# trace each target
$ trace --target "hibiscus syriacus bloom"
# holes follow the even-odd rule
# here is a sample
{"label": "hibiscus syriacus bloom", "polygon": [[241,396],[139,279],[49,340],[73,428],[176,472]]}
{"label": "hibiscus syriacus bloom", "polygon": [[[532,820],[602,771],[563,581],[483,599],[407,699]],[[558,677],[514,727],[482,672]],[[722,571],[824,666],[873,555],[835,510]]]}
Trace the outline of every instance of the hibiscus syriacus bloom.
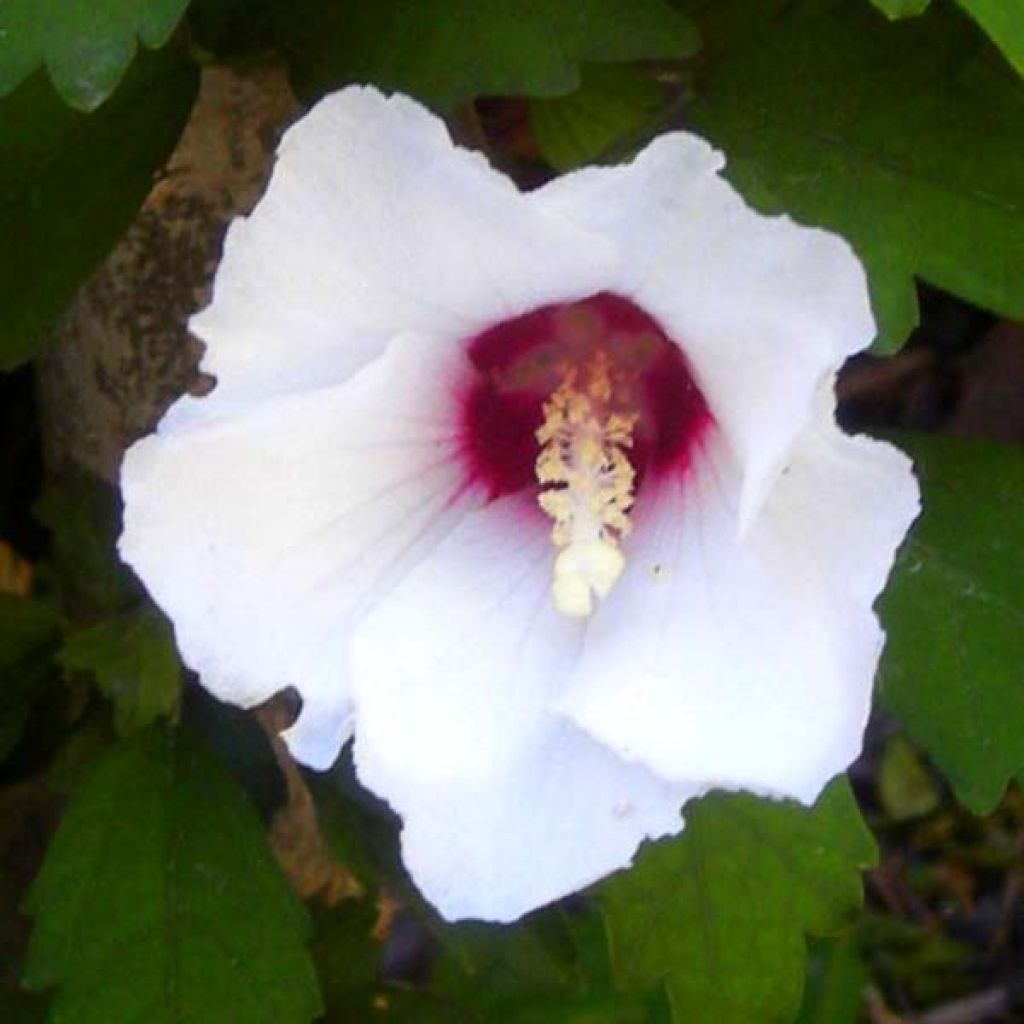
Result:
{"label": "hibiscus syriacus bloom", "polygon": [[581,170],[525,195],[475,153],[453,146],[442,123],[411,100],[354,87],[325,99],[286,134],[266,197],[228,232],[211,304],[191,325],[207,346],[203,366],[218,382],[208,398],[183,397],[125,459],[123,554],[173,621],[182,656],[218,698],[249,707],[292,685],[304,704],[286,739],[297,760],[325,770],[352,736],[358,777],[402,816],[403,856],[415,882],[445,916],[510,920],[628,863],[641,840],[679,831],[684,801],[717,786],[809,801],[858,754],[883,636],[871,608],[918,504],[910,464],[890,445],[843,435],[834,423],[833,375],[846,357],[870,343],[874,330],[862,267],[839,237],[754,213],[719,175],[724,160],[699,138],[680,132],[657,139],[627,166]]}

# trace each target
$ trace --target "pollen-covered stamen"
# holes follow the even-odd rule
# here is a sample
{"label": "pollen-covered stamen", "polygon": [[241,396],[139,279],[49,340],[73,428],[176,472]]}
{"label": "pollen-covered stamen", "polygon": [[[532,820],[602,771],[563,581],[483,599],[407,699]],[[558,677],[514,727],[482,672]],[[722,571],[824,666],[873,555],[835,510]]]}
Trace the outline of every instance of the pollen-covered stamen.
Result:
{"label": "pollen-covered stamen", "polygon": [[610,360],[600,349],[583,367],[566,367],[562,382],[543,405],[544,422],[535,435],[541,447],[534,471],[542,489],[538,498],[541,508],[553,519],[552,540],[560,550],[554,564],[552,591],[557,608],[568,615],[584,617],[593,611],[593,595],[606,596],[626,564],[618,542],[630,529],[629,514],[634,498],[634,470],[627,455],[637,414],[615,408]]}

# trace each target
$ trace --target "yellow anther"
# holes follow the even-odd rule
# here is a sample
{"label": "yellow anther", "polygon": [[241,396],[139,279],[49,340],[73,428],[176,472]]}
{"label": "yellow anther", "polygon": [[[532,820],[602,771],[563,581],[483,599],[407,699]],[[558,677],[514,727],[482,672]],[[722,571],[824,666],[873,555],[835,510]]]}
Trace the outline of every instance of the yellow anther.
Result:
{"label": "yellow anther", "polygon": [[541,447],[536,463],[536,475],[542,489],[538,499],[541,507],[553,520],[552,541],[560,550],[554,564],[552,590],[556,607],[567,615],[585,617],[593,610],[594,595],[604,598],[621,574],[625,561],[618,542],[631,528],[628,514],[634,499],[634,470],[625,452],[631,445],[636,415],[610,410],[613,388],[608,357],[599,351],[581,374],[575,367],[566,371],[562,383],[544,405],[545,420],[535,435]]}

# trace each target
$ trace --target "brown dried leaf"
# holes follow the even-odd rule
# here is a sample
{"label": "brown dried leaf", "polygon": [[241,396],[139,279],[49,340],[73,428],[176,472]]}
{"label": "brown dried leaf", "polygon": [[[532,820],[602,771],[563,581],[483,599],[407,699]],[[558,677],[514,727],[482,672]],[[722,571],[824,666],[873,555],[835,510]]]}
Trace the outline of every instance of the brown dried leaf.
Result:
{"label": "brown dried leaf", "polygon": [[0,540],[0,594],[6,594],[18,597],[26,597],[30,594],[32,579],[32,565],[18,556],[11,547],[4,542]]}
{"label": "brown dried leaf", "polygon": [[280,866],[293,889],[301,900],[318,899],[330,908],[345,900],[363,896],[363,888],[353,874],[336,859],[320,830],[312,797],[299,770],[278,733],[289,724],[290,714],[281,702],[272,700],[256,711],[256,716],[267,735],[286,782],[287,798],[285,805],[276,813],[271,826],[269,842]]}

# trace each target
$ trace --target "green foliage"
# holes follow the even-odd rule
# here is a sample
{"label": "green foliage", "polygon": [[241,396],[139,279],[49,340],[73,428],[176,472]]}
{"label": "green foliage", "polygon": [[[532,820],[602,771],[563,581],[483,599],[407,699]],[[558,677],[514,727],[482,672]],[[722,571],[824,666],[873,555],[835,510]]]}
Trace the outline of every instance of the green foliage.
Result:
{"label": "green foliage", "polygon": [[545,159],[555,170],[566,171],[601,158],[613,144],[647,126],[663,102],[662,88],[651,77],[629,65],[587,65],[583,67],[580,88],[566,97],[536,98],[530,102],[530,119],[536,141]]}
{"label": "green foliage", "polygon": [[855,935],[851,933],[836,939],[815,939],[809,945],[807,971],[803,1004],[795,1024],[859,1024],[863,1019],[864,993],[869,981],[869,976],[858,947]]}
{"label": "green foliage", "polygon": [[883,348],[891,350],[903,342],[916,321],[915,276],[1006,316],[1024,317],[1024,94],[1024,86],[992,52],[987,42],[957,13],[938,7],[920,19],[889,25],[865,4],[820,0],[752,5],[744,0],[716,0],[708,5],[707,33],[720,55],[700,82],[692,116],[695,127],[724,149],[729,159],[728,175],[755,206],[839,231],[852,243],[867,268]]}
{"label": "green foliage", "polygon": [[858,925],[859,940],[871,951],[877,974],[890,983],[894,983],[916,1003],[926,1004],[963,995],[970,982],[963,969],[971,956],[971,946],[954,939],[931,926],[867,910]]}
{"label": "green foliage", "polygon": [[800,1005],[804,971],[804,933],[821,934],[837,930],[854,917],[861,903],[860,870],[874,861],[874,846],[844,780],[835,781],[812,809],[740,795],[714,794],[686,807],[687,826],[679,838],[650,845],[639,854],[633,868],[604,884],[599,891],[606,914],[614,964],[620,983],[629,990],[666,981],[676,1021],[687,1024],[765,1024],[791,1021]]}
{"label": "green foliage", "polygon": [[[634,868],[511,925],[441,922],[414,890],[399,863],[397,819],[356,784],[349,755],[308,783],[319,817],[313,832],[363,885],[363,897],[315,911],[315,933],[269,856],[262,831],[290,792],[265,734],[253,717],[183,684],[170,630],[116,559],[119,506],[115,490],[80,478],[47,487],[37,509],[52,542],[34,577],[57,604],[0,596],[0,760],[17,744],[31,707],[33,728],[5,766],[12,792],[69,792],[69,809],[26,904],[36,921],[24,973],[34,997],[0,995],[0,1015],[66,1022],[308,1022],[323,1010],[326,1022],[376,1019],[503,1024],[786,1024],[854,1024],[868,975],[859,948],[873,949],[872,967],[917,999],[944,993],[971,950],[931,928],[875,917],[840,939],[818,939],[845,926],[861,905],[860,871],[875,854],[846,782],[836,780],[813,808],[720,792],[688,805],[683,834],[641,849]],[[524,96],[535,142],[556,171],[622,156],[669,120],[705,133],[728,154],[728,174],[755,206],[844,233],[866,263],[884,347],[896,348],[916,323],[915,279],[923,279],[1006,316],[1024,317],[1024,85],[991,45],[1024,71],[1024,7],[999,0],[871,0],[835,0],[194,0],[183,35],[209,59],[281,48],[306,99],[353,80],[408,92],[445,111],[476,96]],[[0,370],[36,353],[81,283],[127,227],[178,137],[197,93],[195,64],[164,46],[188,0],[0,0],[0,231],[11,257],[0,265]],[[989,810],[1011,777],[1024,780],[1024,557],[1019,542],[1024,460],[1019,448],[928,437],[910,441],[925,488],[925,512],[879,607],[889,635],[880,695],[972,809]],[[887,743],[875,781],[888,838],[931,827],[941,795],[917,751],[899,736]],[[42,756],[21,763],[57,667],[90,675],[107,699],[81,707],[81,686],[50,715]],[[417,937],[421,986],[393,981],[380,966],[401,947],[404,925]],[[689,15],[702,21],[707,45],[696,61],[670,70],[687,88],[669,109],[657,60],[695,56],[698,39]],[[373,936],[381,893],[398,897],[404,914],[386,950]],[[524,103],[488,105],[517,126]],[[60,645],[65,620],[86,623]],[[936,887],[942,863],[921,870]]]}
{"label": "green foliage", "polygon": [[140,592],[117,557],[115,546],[121,527],[121,507],[119,495],[110,485],[82,471],[65,476],[60,482],[47,484],[34,509],[35,515],[51,534],[50,568],[61,602],[75,618],[91,619],[107,616],[126,609],[137,602]]}
{"label": "green foliage", "polygon": [[377,915],[375,906],[369,900],[349,900],[332,909],[319,911],[314,915],[315,935],[311,945],[311,953],[317,969],[324,1005],[326,1022],[342,1024],[347,1021],[369,1019],[374,1013],[373,1005],[380,992],[379,974],[380,945],[371,938]]}
{"label": "green foliage", "polygon": [[916,16],[922,14],[929,6],[932,0],[870,0],[874,5],[888,17],[892,19],[897,19]]}
{"label": "green foliage", "polygon": [[315,0],[303,6],[301,18],[288,0],[278,0],[279,34],[291,60],[296,78],[305,95],[318,95],[344,83],[361,82],[406,92],[442,109],[479,95],[555,96],[571,92],[580,86],[579,64],[584,61],[611,62],[686,56],[696,50],[697,38],[689,22],[664,0],[451,0],[358,0],[342,5],[329,0]]}
{"label": "green foliage", "polygon": [[42,601],[0,594],[0,761],[7,757],[19,739],[33,699],[39,687],[52,673],[52,653],[59,637],[60,619],[54,607]]}
{"label": "green foliage", "polygon": [[9,254],[17,254],[0,262],[0,369],[7,369],[30,357],[47,339],[58,317],[78,287],[126,229],[152,185],[154,175],[175,144],[193,102],[197,85],[196,68],[189,62],[166,51],[141,56],[115,95],[96,113],[89,115],[72,112],[58,99],[41,73],[32,77],[0,103],[0,233]]}
{"label": "green foliage", "polygon": [[184,687],[181,704],[181,721],[188,731],[210,750],[243,790],[266,822],[270,822],[274,814],[287,800],[286,784],[266,734],[254,715],[243,709],[220,702],[200,686],[193,685]]}
{"label": "green foliage", "polygon": [[[307,776],[316,803],[320,829],[337,857],[350,869],[365,889],[365,900],[347,902],[333,911],[317,914],[317,939],[313,947],[322,982],[328,1022],[368,1019],[374,1006],[386,1001],[392,1020],[456,1022],[471,1024],[669,1024],[665,994],[661,985],[636,991],[616,993],[603,919],[596,906],[578,899],[569,907],[548,907],[513,924],[497,925],[475,922],[445,923],[408,885],[398,861],[397,822],[381,804],[356,785],[349,759],[344,755],[329,774]],[[403,991],[380,981],[375,968],[380,952],[368,943],[376,896],[382,887],[400,898],[420,944],[434,951],[429,987],[422,991]]]}
{"label": "green foliage", "polygon": [[128,736],[140,731],[162,717],[172,717],[177,710],[181,688],[181,671],[170,626],[160,613],[147,606],[72,634],[58,656],[65,669],[90,673],[94,676],[100,690],[115,705],[114,724],[119,735]]}
{"label": "green foliage", "polygon": [[57,988],[50,1019],[53,1024],[144,1020],[152,1024],[221,1024],[225,1021],[300,1024],[316,1017],[320,1001],[304,942],[309,930],[307,916],[291,895],[271,859],[252,808],[217,763],[174,732],[153,731],[108,752],[76,791],[28,900],[27,909],[36,920],[24,976],[30,989]]}
{"label": "green foliage", "polygon": [[0,6],[0,96],[9,92],[41,65],[45,66],[56,89],[67,103],[86,112],[98,107],[116,87],[132,61],[139,42],[153,49],[165,45],[189,0],[87,0],[5,0]]}
{"label": "green foliage", "polygon": [[46,786],[54,792],[66,795],[72,793],[88,776],[91,767],[116,740],[112,719],[112,708],[107,704],[95,702],[75,725],[74,731],[57,748],[46,772]]}
{"label": "green foliage", "polygon": [[877,772],[877,788],[879,801],[889,820],[897,822],[913,819],[930,813],[939,806],[940,797],[927,769],[914,747],[902,735],[891,736],[885,747]]}
{"label": "green foliage", "polygon": [[[1024,75],[1024,6],[1012,0],[958,0],[960,6],[969,13],[990,36],[1017,70]],[[873,4],[890,18],[901,18],[919,15],[929,7],[931,0],[872,0]]]}
{"label": "green foliage", "polygon": [[7,1024],[42,1024],[46,1020],[47,1008],[46,1001],[37,997],[21,993],[7,992],[0,990],[0,1018]]}
{"label": "green foliage", "polygon": [[1024,453],[1020,448],[954,438],[922,437],[899,440],[915,460],[922,486],[924,511],[900,557],[879,609],[888,634],[879,690],[884,702],[945,773],[966,805],[981,814],[993,808],[1009,779],[1024,765],[1024,551],[1021,546],[1020,516],[1024,501]]}
{"label": "green foliage", "polygon": [[470,922],[438,927],[437,937],[441,953],[434,973],[432,994],[459,1021],[512,1024],[668,1024],[670,1019],[663,989],[660,984],[633,992],[615,993],[602,917],[593,909],[576,908],[570,911],[552,910],[535,914],[510,927]]}
{"label": "green foliage", "polygon": [[528,996],[581,994],[586,985],[577,968],[575,944],[561,916],[556,914],[538,915],[511,928],[476,922],[467,922],[440,927],[439,934],[442,954],[435,975],[436,986],[440,992],[485,1003],[495,1009]]}
{"label": "green foliage", "polygon": [[958,0],[961,6],[969,12],[999,47],[1018,72],[1024,75],[1024,6],[1011,0]]}

